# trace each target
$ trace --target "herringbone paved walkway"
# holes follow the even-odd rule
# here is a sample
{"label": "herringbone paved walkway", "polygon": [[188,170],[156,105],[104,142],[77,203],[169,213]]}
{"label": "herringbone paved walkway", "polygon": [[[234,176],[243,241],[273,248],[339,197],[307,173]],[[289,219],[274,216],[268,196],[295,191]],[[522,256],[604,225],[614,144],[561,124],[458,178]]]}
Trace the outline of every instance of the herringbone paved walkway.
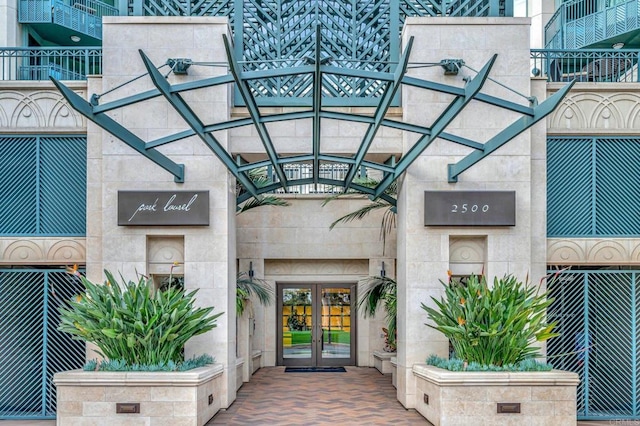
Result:
{"label": "herringbone paved walkway", "polygon": [[251,381],[243,385],[238,392],[236,401],[225,411],[220,411],[206,426],[227,425],[305,425],[330,425],[335,426],[354,425],[430,425],[416,410],[407,410],[396,400],[396,389],[391,385],[391,376],[380,374],[375,368],[357,367],[346,367],[347,373],[284,373],[284,367],[270,367],[260,369],[251,377]]}

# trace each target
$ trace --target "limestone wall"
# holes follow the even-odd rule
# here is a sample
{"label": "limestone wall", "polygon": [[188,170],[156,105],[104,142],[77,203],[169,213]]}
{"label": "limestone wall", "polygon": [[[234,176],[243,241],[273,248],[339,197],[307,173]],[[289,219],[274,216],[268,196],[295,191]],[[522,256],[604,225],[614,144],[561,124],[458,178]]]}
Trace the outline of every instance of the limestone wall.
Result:
{"label": "limestone wall", "polygon": [[[440,333],[424,326],[427,317],[420,303],[432,304],[430,297],[438,297],[442,290],[439,280],[446,280],[451,264],[451,242],[466,238],[482,241],[482,269],[474,271],[491,277],[511,273],[523,279],[528,276],[535,283],[544,272],[544,249],[534,248],[534,235],[544,230],[544,215],[533,214],[532,192],[538,177],[532,169],[532,161],[536,156],[536,144],[532,140],[532,131],[526,131],[460,175],[456,184],[447,182],[447,164],[455,163],[470,152],[470,148],[437,139],[419,157],[402,178],[398,204],[398,272],[399,287],[398,304],[399,309],[397,371],[398,400],[407,408],[415,407],[415,380],[410,368],[415,364],[423,362],[429,354],[447,355],[448,343]],[[463,88],[465,78],[471,78],[497,53],[497,58],[489,77],[509,87],[513,92],[489,80],[481,92],[524,105],[532,90],[529,74],[529,18],[442,18],[436,19],[408,18],[403,32],[403,45],[413,36],[415,40],[411,63],[437,64],[444,59],[462,59],[465,65],[458,75],[445,75],[440,66],[427,66],[410,70],[409,75]],[[497,227],[424,227],[424,190],[516,190],[516,225]],[[517,119],[520,115],[473,100],[445,131],[483,143]],[[453,95],[404,87],[403,92],[403,120],[428,126],[442,114],[454,99]],[[416,135],[404,134],[404,152],[415,143]],[[540,144],[544,144],[544,134],[537,134]]]}
{"label": "limestone wall", "polygon": [[[198,289],[197,303],[203,306],[214,306],[216,312],[226,312],[217,320],[217,328],[193,339],[186,346],[186,357],[207,352],[224,366],[221,405],[226,408],[235,398],[236,387],[235,334],[235,205],[234,182],[223,165],[200,139],[192,137],[157,148],[177,163],[185,165],[185,184],[175,183],[173,176],[116,138],[91,124],[88,129],[87,238],[87,273],[90,279],[102,280],[102,269],[121,272],[126,278],[155,268],[156,274],[161,268],[153,254],[167,246],[166,252],[185,261],[171,270],[168,263],[164,274],[184,275],[185,288]],[[222,36],[228,32],[226,19],[185,17],[105,17],[103,30],[104,46],[103,75],[89,80],[89,92],[101,94],[114,89],[100,99],[101,104],[153,88],[150,78],[131,80],[147,72],[137,50],[141,48],[156,66],[161,66],[170,58],[188,58],[200,62],[222,62],[225,58]],[[208,191],[210,208],[209,226],[174,227],[168,226],[117,226],[117,194],[124,190],[149,191],[193,190]],[[109,115],[145,141],[184,130],[188,126],[160,95],[143,103],[113,111]],[[192,108],[207,122],[228,120],[229,87],[223,86],[184,94]],[[226,69],[202,66],[191,68],[187,76],[170,75],[167,80],[173,84],[226,73]],[[219,135],[219,141],[226,147],[226,133]],[[171,253],[177,248],[180,253]]]}

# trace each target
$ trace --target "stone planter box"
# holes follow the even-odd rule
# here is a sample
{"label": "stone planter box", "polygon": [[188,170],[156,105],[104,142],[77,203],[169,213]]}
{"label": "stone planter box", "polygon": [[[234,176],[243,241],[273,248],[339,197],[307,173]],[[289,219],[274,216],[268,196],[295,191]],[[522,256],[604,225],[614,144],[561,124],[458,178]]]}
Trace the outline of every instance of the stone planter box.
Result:
{"label": "stone planter box", "polygon": [[392,372],[392,384],[396,389],[397,387],[397,359],[394,355],[390,360]]}
{"label": "stone planter box", "polygon": [[379,370],[383,374],[392,374],[391,358],[396,356],[396,352],[373,351],[374,363],[374,367]]}
{"label": "stone planter box", "polygon": [[[201,426],[211,419],[221,407],[220,398],[222,390],[223,365],[215,365],[182,372],[90,372],[79,370],[64,372],[55,374],[54,380],[57,390],[57,425],[90,426],[110,426],[119,424],[157,426],[162,425],[183,426]],[[130,411],[124,413],[117,411]]]}
{"label": "stone planter box", "polygon": [[576,426],[576,388],[579,382],[578,374],[555,370],[548,372],[453,372],[422,364],[418,364],[413,366],[413,373],[416,379],[416,410],[435,426],[467,425],[486,426],[505,425],[534,426]]}
{"label": "stone planter box", "polygon": [[244,358],[237,358],[236,361],[236,391],[240,389],[240,388],[243,384],[243,374],[244,362],[245,364]]}
{"label": "stone planter box", "polygon": [[262,351],[258,349],[253,351],[252,355],[251,374],[254,374],[260,367],[261,369],[261,363]]}

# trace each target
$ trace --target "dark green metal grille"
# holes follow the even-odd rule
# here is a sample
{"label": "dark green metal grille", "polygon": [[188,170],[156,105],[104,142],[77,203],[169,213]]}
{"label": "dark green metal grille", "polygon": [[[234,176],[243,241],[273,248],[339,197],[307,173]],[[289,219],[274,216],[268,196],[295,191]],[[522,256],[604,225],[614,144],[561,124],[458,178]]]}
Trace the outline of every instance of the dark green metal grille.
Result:
{"label": "dark green metal grille", "polygon": [[549,360],[555,368],[577,372],[582,382],[578,386],[577,403],[578,419],[640,419],[638,400],[638,375],[640,368],[638,361],[638,332],[637,328],[640,299],[638,292],[639,271],[581,271],[564,273],[548,284],[550,295],[555,298],[549,312],[549,320],[558,322],[557,330],[561,335],[550,340],[547,345]]}
{"label": "dark green metal grille", "polygon": [[0,190],[3,195],[0,199],[0,235],[24,236],[35,235],[79,236],[85,234],[86,190],[86,137],[0,137]]}
{"label": "dark green metal grille", "polygon": [[640,138],[549,138],[547,145],[547,233],[549,237],[628,236],[640,235],[640,218],[639,212],[640,188],[637,184],[640,180]]}
{"label": "dark green metal grille", "polygon": [[85,361],[85,346],[83,342],[72,340],[69,335],[61,333],[56,330],[59,323],[58,307],[83,289],[79,280],[65,272],[41,270],[6,270],[0,270],[0,419],[31,419],[54,418],[56,411],[56,394],[52,379],[56,372],[80,368]]}
{"label": "dark green metal grille", "polygon": [[[391,61],[397,61],[399,53],[399,19],[391,20],[392,8],[398,6],[387,0],[315,1],[302,0],[286,1],[249,0],[244,2],[240,14],[235,17],[235,35],[236,55],[242,58],[244,71],[265,70],[312,64],[314,60],[316,28],[319,24],[322,35],[320,41],[321,59],[329,64],[345,68],[373,71],[389,71]],[[376,101],[371,100],[367,103],[368,98],[380,96],[385,84],[379,80],[328,74],[323,75],[323,89],[324,103],[342,105],[348,98],[351,105],[366,104],[375,105]],[[251,89],[261,105],[281,105],[281,98],[294,99],[313,96],[313,76],[288,75],[250,81]]]}
{"label": "dark green metal grille", "polygon": [[595,191],[596,207],[595,211],[596,219],[596,235],[640,235],[640,185],[640,139],[597,139],[596,144],[596,180]]}

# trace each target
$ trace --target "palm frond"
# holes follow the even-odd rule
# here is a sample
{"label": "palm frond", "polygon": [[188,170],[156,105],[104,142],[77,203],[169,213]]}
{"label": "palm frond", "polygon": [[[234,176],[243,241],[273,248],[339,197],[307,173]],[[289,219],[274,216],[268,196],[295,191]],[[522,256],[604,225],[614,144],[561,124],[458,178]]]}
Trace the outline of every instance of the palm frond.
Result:
{"label": "palm frond", "polygon": [[269,306],[273,301],[275,297],[273,288],[264,280],[249,276],[248,272],[238,272],[236,283],[236,309],[238,317],[242,315],[246,306],[246,300],[254,295],[263,306]]}
{"label": "palm frond", "polygon": [[235,214],[239,214],[251,209],[263,206],[288,206],[290,205],[287,201],[275,196],[264,196],[259,199],[253,198],[246,201]]}
{"label": "palm frond", "polygon": [[[396,213],[393,205],[384,199],[378,198],[367,205],[362,207],[339,218],[330,224],[330,230],[340,223],[347,223],[356,220],[361,220],[370,213],[379,209],[386,209],[383,215],[380,228],[380,238],[383,243],[383,255],[385,254],[386,248],[386,237],[396,225]],[[323,201],[322,206],[324,206],[330,202],[345,195],[351,195],[359,193],[365,195],[360,191],[352,189],[350,191],[333,195],[328,197]],[[363,186],[374,188],[379,184],[379,181],[365,177],[353,181]],[[389,185],[384,192],[389,196],[396,197],[397,195],[398,184],[396,180]]]}
{"label": "palm frond", "polygon": [[396,227],[396,218],[397,216],[395,212],[389,208],[384,212],[380,228],[380,237],[383,242],[383,256],[386,248],[386,237],[391,233],[392,229]]}
{"label": "palm frond", "polygon": [[[374,276],[366,279],[364,282],[366,289],[361,296],[356,307],[364,314],[365,317],[373,317],[381,303],[384,305],[386,310],[387,300],[391,297],[395,299],[397,292],[397,282],[393,279],[388,277]],[[397,303],[396,305],[396,313],[397,311]],[[386,315],[390,315],[388,311]],[[395,313],[393,315],[395,318]]]}
{"label": "palm frond", "polygon": [[354,220],[361,220],[373,211],[384,208],[389,208],[391,205],[382,200],[378,200],[364,206],[339,218],[332,222],[329,228],[332,229],[339,223],[346,223],[350,222]]}
{"label": "palm frond", "polygon": [[373,317],[381,304],[386,312],[385,319],[387,326],[387,339],[390,344],[395,345],[395,340],[397,324],[397,283],[393,278],[378,276],[374,276],[366,279],[364,282],[366,289],[358,301],[357,308],[366,317]]}
{"label": "palm frond", "polygon": [[[251,209],[263,206],[287,206],[291,205],[287,201],[275,196],[270,195],[268,196],[261,196],[257,198],[255,197],[248,200],[240,207],[237,210],[237,215]],[[247,176],[258,189],[271,184],[273,183],[268,174],[266,166],[260,168],[252,169],[247,172]],[[236,189],[237,194],[240,195],[247,192],[246,188],[238,182]]]}
{"label": "palm frond", "polygon": [[267,281],[253,277],[250,277],[247,272],[239,272],[237,276],[237,287],[247,293],[248,295],[257,297],[259,301],[262,305],[267,306],[272,303],[274,296],[274,291]]}
{"label": "palm frond", "polygon": [[[324,206],[329,203],[329,202],[348,195],[358,195],[356,194],[368,195],[352,188],[348,191],[334,194],[327,197],[323,200],[322,206]],[[357,178],[353,180],[354,183],[363,186],[370,188],[375,188],[380,182],[377,180],[366,177],[363,178]]]}

